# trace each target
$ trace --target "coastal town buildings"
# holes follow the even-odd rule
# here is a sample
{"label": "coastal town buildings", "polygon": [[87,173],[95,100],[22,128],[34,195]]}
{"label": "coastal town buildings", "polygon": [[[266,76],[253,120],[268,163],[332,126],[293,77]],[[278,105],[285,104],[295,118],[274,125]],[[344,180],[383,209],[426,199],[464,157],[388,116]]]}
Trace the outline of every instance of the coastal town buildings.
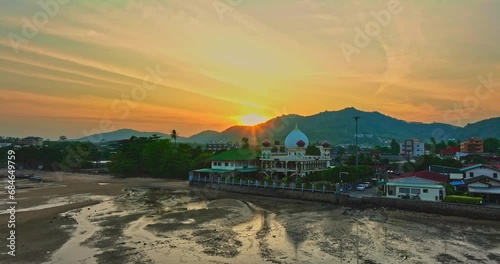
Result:
{"label": "coastal town buildings", "polygon": [[218,151],[222,150],[235,149],[240,147],[239,142],[234,142],[234,143],[230,141],[228,142],[216,142],[214,141],[206,144],[206,149],[210,151]]}
{"label": "coastal town buildings", "polygon": [[470,138],[472,139],[468,139],[465,141],[460,143],[460,150],[461,152],[472,153],[482,153],[484,152],[483,145],[483,140],[482,140],[478,138]]}
{"label": "coastal town buildings", "polygon": [[37,137],[29,136],[31,137],[27,137],[20,140],[18,144],[22,146],[39,146],[43,145],[43,138],[39,137]]}
{"label": "coastal town buildings", "polygon": [[420,142],[419,140],[415,139],[407,139],[400,143],[400,155],[411,157],[417,157],[425,154],[425,146],[424,142]]}
{"label": "coastal town buildings", "polygon": [[325,141],[315,147],[319,150],[319,155],[308,155],[306,152],[309,145],[309,141],[306,135],[296,126],[286,137],[283,145],[278,141],[274,141],[274,146],[267,140],[263,142],[260,150],[249,148],[235,148],[217,154],[210,158],[211,167],[192,171],[190,177],[196,177],[243,176],[250,176],[258,173],[275,178],[292,177],[302,177],[314,172],[326,170],[330,167],[331,157],[331,148],[329,143]]}

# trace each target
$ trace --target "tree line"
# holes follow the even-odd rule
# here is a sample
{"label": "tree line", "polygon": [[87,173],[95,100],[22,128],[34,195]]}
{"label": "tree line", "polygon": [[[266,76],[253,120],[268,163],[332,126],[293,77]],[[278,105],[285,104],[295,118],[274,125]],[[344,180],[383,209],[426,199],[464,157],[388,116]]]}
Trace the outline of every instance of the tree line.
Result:
{"label": "tree line", "polygon": [[214,154],[210,152],[206,152],[199,146],[194,147],[188,144],[176,142],[174,137],[174,144],[168,139],[161,139],[155,136],[150,137],[133,137],[121,145],[117,151],[111,158],[111,162],[108,167],[111,174],[121,177],[146,176],[161,178],[172,178],[185,179],[190,170],[207,167],[211,167],[207,159]]}

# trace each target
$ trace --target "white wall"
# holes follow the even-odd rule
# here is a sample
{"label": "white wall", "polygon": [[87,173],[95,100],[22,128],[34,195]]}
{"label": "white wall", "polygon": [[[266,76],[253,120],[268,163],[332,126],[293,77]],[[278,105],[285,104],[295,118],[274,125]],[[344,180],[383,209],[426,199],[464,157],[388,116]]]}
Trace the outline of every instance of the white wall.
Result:
{"label": "white wall", "polygon": [[[420,199],[426,201],[436,201],[436,195],[439,202],[439,190],[441,190],[442,189],[432,188],[408,187],[402,186],[394,186],[396,189],[395,195],[391,196],[387,195],[387,197],[398,198],[400,198],[400,195],[403,196],[407,194],[407,192],[402,192],[401,188],[402,189],[409,189],[410,191],[409,195],[411,196],[415,196],[418,191],[419,193]],[[445,192],[443,188],[443,197],[445,196]],[[424,190],[428,190],[425,194]]]}
{"label": "white wall", "polygon": [[256,168],[257,166],[257,162],[255,161],[212,161],[212,169],[225,169],[227,170],[240,169],[245,167],[250,168]]}
{"label": "white wall", "polygon": [[474,176],[475,177],[482,176],[482,175],[494,178],[494,173],[498,174],[496,179],[500,180],[500,172],[492,169],[491,168],[481,167],[483,168],[479,167],[481,168],[477,168],[465,171],[465,178],[467,179],[471,179],[470,174],[472,172]]}

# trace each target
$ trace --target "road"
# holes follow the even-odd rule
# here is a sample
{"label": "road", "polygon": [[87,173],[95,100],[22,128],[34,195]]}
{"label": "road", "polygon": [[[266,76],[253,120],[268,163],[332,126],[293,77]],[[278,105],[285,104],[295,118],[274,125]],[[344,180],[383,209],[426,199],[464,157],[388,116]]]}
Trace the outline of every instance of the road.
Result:
{"label": "road", "polygon": [[377,195],[376,191],[377,187],[373,186],[372,187],[363,191],[360,191],[354,190],[348,193],[350,197],[360,198],[364,196],[377,196]]}

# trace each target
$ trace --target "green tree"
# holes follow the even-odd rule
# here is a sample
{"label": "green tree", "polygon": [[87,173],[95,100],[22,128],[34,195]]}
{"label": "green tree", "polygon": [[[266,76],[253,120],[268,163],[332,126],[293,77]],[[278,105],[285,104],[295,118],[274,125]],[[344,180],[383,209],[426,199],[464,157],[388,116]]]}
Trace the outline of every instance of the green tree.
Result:
{"label": "green tree", "polygon": [[337,150],[336,157],[334,159],[336,162],[341,163],[343,155],[345,154],[346,150],[346,149],[341,146],[338,146],[334,148],[338,150],[338,152]]}
{"label": "green tree", "polygon": [[395,139],[392,139],[391,144],[391,154],[394,155],[398,155],[400,152],[400,146],[396,141]]}
{"label": "green tree", "polygon": [[[392,152],[391,148],[387,146],[382,146],[378,145],[374,147],[374,150],[382,154],[391,153],[392,153]],[[398,146],[399,148],[399,143]],[[399,150],[398,153],[399,155]]]}
{"label": "green tree", "polygon": [[243,137],[242,140],[242,148],[249,148],[249,139],[247,137]]}
{"label": "green tree", "polygon": [[306,150],[306,155],[315,155],[317,156],[321,154],[320,150],[315,146],[313,145],[309,145]]}
{"label": "green tree", "polygon": [[431,143],[431,147],[430,152],[432,154],[436,154],[436,147],[437,143],[435,137],[431,137],[430,139]]}
{"label": "green tree", "polygon": [[446,149],[447,144],[446,144],[444,140],[441,140],[437,145],[436,143],[434,150],[435,150],[434,153],[435,154],[439,153],[441,150]]}
{"label": "green tree", "polygon": [[485,138],[483,142],[483,146],[484,152],[491,153],[499,154],[500,156],[500,140],[496,138]]}

